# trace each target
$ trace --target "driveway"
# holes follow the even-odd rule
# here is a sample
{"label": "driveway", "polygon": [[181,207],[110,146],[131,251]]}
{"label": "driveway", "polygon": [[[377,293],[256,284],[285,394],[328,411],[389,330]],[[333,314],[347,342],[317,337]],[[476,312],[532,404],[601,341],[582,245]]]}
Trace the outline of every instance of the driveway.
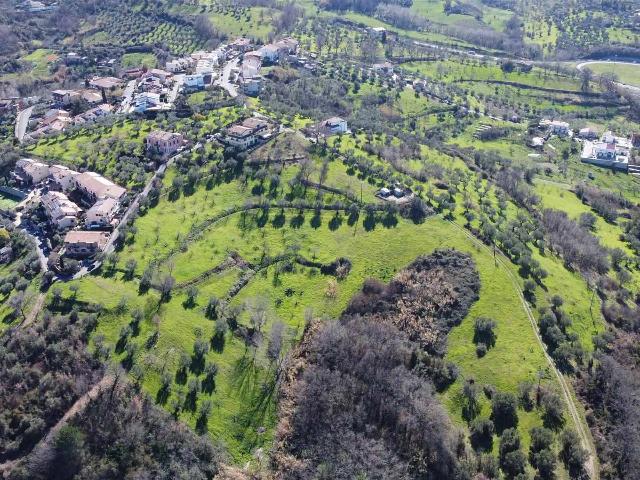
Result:
{"label": "driveway", "polygon": [[238,97],[238,92],[236,86],[230,82],[230,78],[232,70],[237,66],[239,62],[239,58],[234,58],[228,62],[224,65],[220,79],[215,82],[226,90],[232,98]]}
{"label": "driveway", "polygon": [[32,106],[18,112],[16,120],[15,129],[15,136],[19,142],[23,142],[22,141],[26,133],[26,131],[31,114],[34,107]]}

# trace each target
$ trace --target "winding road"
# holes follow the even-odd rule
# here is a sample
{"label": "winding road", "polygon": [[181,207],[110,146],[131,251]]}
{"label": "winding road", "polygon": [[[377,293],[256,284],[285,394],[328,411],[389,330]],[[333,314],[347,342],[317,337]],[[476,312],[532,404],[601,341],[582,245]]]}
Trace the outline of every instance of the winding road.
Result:
{"label": "winding road", "polygon": [[[640,64],[638,63],[621,61],[599,60],[594,60],[592,61],[586,61],[578,64],[576,67],[580,72],[586,67],[590,65],[598,64],[621,65],[630,65],[638,67],[638,75],[640,79]],[[618,81],[614,82],[619,86],[630,90],[640,95],[640,88],[639,86],[627,84]]]}

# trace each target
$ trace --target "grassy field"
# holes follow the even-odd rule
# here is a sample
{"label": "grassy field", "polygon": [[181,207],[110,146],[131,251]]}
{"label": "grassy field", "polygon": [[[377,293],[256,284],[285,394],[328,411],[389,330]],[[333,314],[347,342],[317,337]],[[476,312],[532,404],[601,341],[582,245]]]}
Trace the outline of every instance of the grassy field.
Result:
{"label": "grassy field", "polygon": [[127,53],[122,56],[121,61],[121,67],[126,68],[144,66],[144,67],[153,68],[157,66],[157,59],[154,54],[150,53]]}
{"label": "grassy field", "polygon": [[613,73],[615,74],[620,82],[631,85],[640,87],[640,64],[631,64],[616,62],[611,63],[603,62],[598,62],[594,63],[590,63],[586,66],[596,74]]}
{"label": "grassy field", "polygon": [[12,210],[18,203],[18,201],[1,193],[0,194],[0,209],[3,210]]}

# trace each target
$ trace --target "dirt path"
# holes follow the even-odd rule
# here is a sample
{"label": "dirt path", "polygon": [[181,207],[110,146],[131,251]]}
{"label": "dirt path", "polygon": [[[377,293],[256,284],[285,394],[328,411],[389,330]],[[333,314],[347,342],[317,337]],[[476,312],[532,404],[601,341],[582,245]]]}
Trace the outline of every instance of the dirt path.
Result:
{"label": "dirt path", "polygon": [[[29,454],[29,456],[35,455],[37,457],[42,450],[50,446],[55,437],[62,427],[74,416],[83,410],[91,400],[95,399],[98,394],[102,389],[107,387],[114,378],[110,375],[106,374],[89,390],[85,394],[78,398],[74,404],[70,407],[62,417],[48,432],[45,437],[39,441]],[[20,460],[13,460],[0,464],[0,474],[4,479],[18,463]]]}
{"label": "dirt path", "polygon": [[[565,378],[556,367],[554,362],[548,353],[545,345],[540,335],[537,322],[516,277],[509,267],[506,259],[501,252],[497,251],[495,258],[497,262],[507,273],[518,295],[529,320],[537,340],[543,352],[549,366],[560,384],[568,410],[574,424],[575,429],[581,439],[582,446],[589,454],[589,458],[585,466],[590,479],[599,480],[599,473],[596,467],[596,462],[597,456],[589,433],[584,426],[581,420],[581,416],[575,404],[572,394],[572,390]],[[494,251],[465,229],[451,220],[450,223],[463,233],[476,244],[492,255]]]}
{"label": "dirt path", "polygon": [[42,309],[44,305],[46,298],[46,294],[42,292],[38,294],[33,306],[23,321],[18,325],[21,327],[25,327],[33,323]]}

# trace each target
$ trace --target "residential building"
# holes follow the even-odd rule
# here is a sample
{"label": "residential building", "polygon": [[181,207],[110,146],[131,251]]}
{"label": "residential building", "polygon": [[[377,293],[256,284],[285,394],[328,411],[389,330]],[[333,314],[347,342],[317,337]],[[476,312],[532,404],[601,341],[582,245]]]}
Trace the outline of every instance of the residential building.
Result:
{"label": "residential building", "polygon": [[84,100],[90,104],[99,104],[103,102],[103,96],[99,93],[95,91],[89,90],[83,90],[79,92],[79,93],[83,100]]}
{"label": "residential building", "polygon": [[183,79],[183,87],[188,90],[192,91],[197,90],[201,90],[205,88],[204,74],[200,73],[197,73],[199,74],[185,75]]}
{"label": "residential building", "polygon": [[250,127],[248,128],[241,125],[234,125],[226,130],[225,142],[234,147],[244,150],[256,144],[257,138]]}
{"label": "residential building", "polygon": [[287,37],[278,41],[274,44],[279,50],[280,56],[285,55],[294,55],[297,53],[299,46],[299,42],[295,39],[291,37]]}
{"label": "residential building", "polygon": [[258,54],[259,54],[262,61],[269,63],[273,63],[277,62],[280,57],[281,52],[279,47],[274,44],[269,44],[262,47],[258,50]]}
{"label": "residential building", "polygon": [[253,134],[258,135],[265,133],[269,125],[267,121],[257,117],[249,117],[242,122],[242,126],[251,130]]}
{"label": "residential building", "polygon": [[174,59],[166,63],[165,67],[167,71],[173,73],[177,73],[184,72],[191,68],[195,65],[195,60],[190,57],[184,57],[182,58]]}
{"label": "residential building", "polygon": [[91,208],[87,210],[85,217],[85,225],[87,228],[98,227],[106,227],[111,225],[117,213],[119,207],[119,203],[116,199],[110,198],[103,198],[105,199],[98,200]]}
{"label": "residential building", "polygon": [[262,77],[258,76],[254,76],[250,78],[244,78],[241,83],[242,91],[245,95],[252,96],[258,96],[262,89],[263,80],[262,82]]}
{"label": "residential building", "polygon": [[161,98],[159,93],[145,92],[135,97],[133,110],[136,112],[144,112],[151,109],[156,108],[161,105]]}
{"label": "residential building", "polygon": [[91,231],[70,231],[65,236],[63,245],[65,255],[70,257],[83,258],[89,257],[99,252],[104,250],[109,240],[110,236],[109,232]]}
{"label": "residential building", "polygon": [[324,134],[329,135],[346,133],[348,130],[348,125],[346,120],[340,117],[331,117],[321,123],[320,127]]}
{"label": "residential building", "polygon": [[36,184],[41,182],[49,176],[49,166],[45,164],[31,159],[25,158],[17,161],[16,166],[16,174],[23,183],[32,184]]}
{"label": "residential building", "polygon": [[89,85],[94,88],[102,90],[106,90],[122,86],[123,82],[121,79],[114,77],[95,77],[89,81]]}
{"label": "residential building", "polygon": [[57,109],[51,109],[44,113],[43,118],[40,123],[44,126],[47,126],[57,121],[66,121],[71,122],[70,112],[65,110]]}
{"label": "residential building", "polygon": [[548,123],[550,133],[560,136],[569,136],[571,131],[569,123],[555,120]]}
{"label": "residential building", "polygon": [[240,37],[235,40],[229,44],[230,48],[239,52],[243,53],[250,50],[251,46],[251,42],[248,38]]}
{"label": "residential building", "polygon": [[154,69],[150,69],[147,73],[147,75],[150,75],[159,78],[161,82],[165,83],[170,80],[173,76],[173,74],[164,70],[155,68]]}
{"label": "residential building", "polygon": [[378,63],[373,65],[372,67],[375,72],[386,74],[393,74],[394,70],[393,64],[389,62],[384,62],[382,63]]}
{"label": "residential building", "polygon": [[75,99],[79,98],[80,94],[78,92],[71,90],[67,90],[59,89],[57,90],[53,90],[51,93],[52,98],[55,103],[59,105],[67,105]]}
{"label": "residential building", "polygon": [[588,128],[584,128],[580,129],[579,134],[579,138],[588,140],[592,140],[597,138],[598,136],[597,132],[592,129],[587,127]]}
{"label": "residential building", "polygon": [[183,135],[176,133],[157,130],[150,133],[146,139],[147,153],[160,155],[162,158],[166,158],[177,152],[179,148],[183,145],[184,141]]}
{"label": "residential building", "polygon": [[631,141],[623,137],[618,137],[614,135],[610,131],[603,134],[600,141],[584,141],[581,159],[583,162],[624,171],[628,170],[630,154],[633,147]]}
{"label": "residential building", "polygon": [[67,192],[75,188],[75,177],[81,174],[80,173],[70,169],[68,167],[60,165],[54,165],[49,168],[49,176],[51,181],[56,187],[61,189],[62,191]]}
{"label": "residential building", "polygon": [[383,38],[386,36],[387,32],[386,28],[382,27],[370,27],[369,30],[370,34],[379,38]]}
{"label": "residential building", "polygon": [[77,226],[78,222],[78,214],[82,211],[75,203],[71,202],[65,194],[57,191],[50,191],[41,197],[41,202],[51,225],[56,227],[59,230],[65,230]]}
{"label": "residential building", "polygon": [[87,199],[89,203],[93,203],[102,198],[111,198],[119,200],[125,195],[126,190],[98,174],[94,172],[85,172],[75,177],[75,186],[83,195]]}

